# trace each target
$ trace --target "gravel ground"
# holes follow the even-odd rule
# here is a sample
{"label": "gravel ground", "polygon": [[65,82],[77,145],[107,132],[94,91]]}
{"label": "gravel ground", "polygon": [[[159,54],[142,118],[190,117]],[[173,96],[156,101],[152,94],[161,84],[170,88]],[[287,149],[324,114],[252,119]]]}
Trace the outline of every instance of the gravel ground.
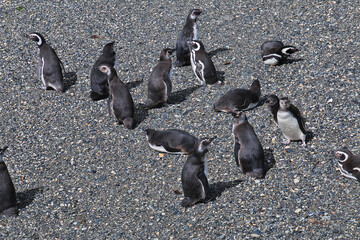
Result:
{"label": "gravel ground", "polygon": [[[18,218],[0,219],[0,238],[13,239],[306,239],[359,239],[360,225],[359,182],[342,177],[337,169],[332,151],[345,145],[355,153],[360,154],[359,88],[360,36],[359,1],[272,1],[268,4],[263,1],[200,1],[195,5],[178,1],[48,1],[4,1],[0,5],[0,147],[8,145],[9,149],[4,157],[18,194],[20,212]],[[315,135],[306,149],[299,147],[300,143],[294,142],[287,146],[282,145],[282,135],[273,122],[265,104],[246,113],[268,154],[273,156],[276,163],[263,180],[254,180],[242,174],[233,160],[232,116],[212,111],[212,105],[222,94],[235,87],[248,87],[256,77],[261,83],[263,96],[273,93],[283,96],[289,96],[307,119],[306,127]],[[224,74],[225,85],[195,88],[196,79],[190,67],[176,68],[173,72],[173,91],[170,104],[163,108],[145,111],[142,104],[146,99],[147,82],[151,69],[155,66],[162,48],[174,46],[189,9],[196,7],[203,9],[198,24],[199,37],[204,43],[207,51],[213,53],[213,61],[219,72]],[[183,197],[180,178],[181,169],[186,157],[162,154],[151,150],[147,145],[143,129],[148,127],[157,129],[176,128],[183,129],[198,137],[218,135],[207,155],[209,159],[209,182],[216,199],[206,204],[198,204],[186,210],[179,206]],[[89,97],[91,67],[99,55],[104,44],[112,40],[116,41],[118,75],[129,87],[137,108],[139,125],[132,131],[120,126],[108,115],[106,101],[92,102]],[[41,83],[36,76],[37,46],[23,35],[35,30],[43,34],[49,44],[56,49],[68,72],[66,79],[68,89],[63,95],[40,89]],[[275,67],[264,66],[260,57],[260,44],[268,39],[277,39],[302,49],[292,57],[295,61]]]}

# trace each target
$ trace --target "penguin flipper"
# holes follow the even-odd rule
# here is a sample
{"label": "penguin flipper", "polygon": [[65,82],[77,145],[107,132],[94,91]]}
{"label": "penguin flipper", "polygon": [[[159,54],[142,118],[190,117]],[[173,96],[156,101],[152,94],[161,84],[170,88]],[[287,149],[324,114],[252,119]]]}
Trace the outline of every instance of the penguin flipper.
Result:
{"label": "penguin flipper", "polygon": [[297,120],[301,131],[302,131],[302,133],[306,135],[305,125],[303,119],[303,117],[302,117],[300,112],[298,108],[291,104],[289,108],[289,109],[294,116]]}
{"label": "penguin flipper", "polygon": [[196,67],[195,73],[197,77],[201,82],[205,82],[204,75],[204,66],[201,61],[195,61]]}
{"label": "penguin flipper", "polygon": [[186,208],[189,207],[193,206],[195,204],[199,201],[198,199],[194,199],[189,197],[185,197],[182,201],[181,204],[181,206]]}
{"label": "penguin flipper", "polygon": [[235,161],[237,166],[240,167],[239,155],[240,145],[238,142],[235,142],[234,147],[234,151]]}

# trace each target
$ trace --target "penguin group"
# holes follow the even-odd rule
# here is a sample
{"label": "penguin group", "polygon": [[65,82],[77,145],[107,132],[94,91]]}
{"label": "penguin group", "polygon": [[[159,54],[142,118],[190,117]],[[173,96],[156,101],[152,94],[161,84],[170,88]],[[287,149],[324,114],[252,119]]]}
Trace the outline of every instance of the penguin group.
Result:
{"label": "penguin group", "polygon": [[[147,109],[163,106],[168,101],[172,88],[172,75],[173,67],[182,67],[190,65],[198,85],[223,85],[217,74],[215,66],[205,48],[203,42],[198,39],[197,19],[202,11],[198,9],[190,9],[186,21],[176,43],[176,48],[163,48],[160,52],[159,61],[150,74],[147,87],[147,99],[144,104]],[[234,143],[234,155],[235,163],[242,173],[256,179],[263,179],[270,167],[266,162],[264,151],[261,143],[255,131],[249,122],[245,112],[249,112],[260,105],[261,97],[261,90],[260,81],[256,79],[248,89],[240,88],[230,90],[222,96],[213,105],[213,111],[232,114],[233,118],[232,132]],[[217,136],[198,138],[183,130],[177,129],[168,129],[158,130],[146,128],[145,132],[148,145],[154,150],[166,153],[187,155],[187,159],[184,164],[181,173],[181,180],[184,196],[180,206],[190,207],[199,202],[207,202],[209,193],[208,170],[206,154],[211,143]],[[114,42],[109,42],[104,46],[101,54],[92,67],[90,75],[90,98],[94,101],[107,99],[107,105],[110,115],[127,128],[133,130],[136,124],[135,119],[134,101],[126,85],[119,78],[115,69],[116,55],[114,48]],[[292,141],[301,141],[301,146],[306,148],[306,137],[305,122],[298,108],[291,103],[289,98],[285,96],[279,98],[275,93],[265,97],[271,115],[285,138],[284,144],[288,144]],[[64,66],[52,47],[47,44],[44,37],[39,32],[32,32],[26,36],[36,43],[39,49],[37,69],[37,74],[44,90],[53,89],[60,93],[64,93]],[[17,216],[16,197],[15,188],[3,159],[7,146],[0,150],[0,215],[9,216]],[[260,47],[263,64],[275,66],[282,63],[295,52],[300,50],[290,45],[285,45],[280,41],[265,41]],[[360,181],[360,158],[345,147],[334,152],[341,174],[346,177]],[[172,64],[171,55],[176,52],[176,62]]]}

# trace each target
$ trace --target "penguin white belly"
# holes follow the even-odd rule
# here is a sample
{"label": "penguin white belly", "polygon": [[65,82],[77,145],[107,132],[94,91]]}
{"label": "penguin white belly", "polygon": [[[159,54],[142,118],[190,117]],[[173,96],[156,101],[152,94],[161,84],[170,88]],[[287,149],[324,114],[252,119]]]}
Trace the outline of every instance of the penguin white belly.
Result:
{"label": "penguin white belly", "polygon": [[198,40],[198,36],[197,25],[198,24],[194,23],[193,36],[193,40]]}
{"label": "penguin white belly", "polygon": [[277,65],[279,63],[279,59],[278,61],[275,57],[267,59],[264,61],[265,64],[270,65]]}
{"label": "penguin white belly", "polygon": [[182,151],[178,152],[170,152],[166,150],[163,146],[159,146],[151,144],[152,143],[148,143],[151,148],[157,151],[167,153],[176,154],[180,154],[182,155],[186,153],[180,152]]}
{"label": "penguin white belly", "polygon": [[282,132],[285,137],[290,140],[300,140],[302,139],[304,134],[302,133],[297,120],[289,111],[278,111],[277,115],[278,125]]}
{"label": "penguin white belly", "polygon": [[248,107],[242,110],[249,110],[256,107],[258,104],[258,102],[254,102],[256,103],[250,103]]}
{"label": "penguin white belly", "polygon": [[203,184],[201,180],[199,179],[197,180],[200,182],[201,186],[201,194],[200,199],[205,199],[206,198],[205,189]]}
{"label": "penguin white belly", "polygon": [[207,179],[208,177],[208,160],[205,156],[204,158],[204,172]]}

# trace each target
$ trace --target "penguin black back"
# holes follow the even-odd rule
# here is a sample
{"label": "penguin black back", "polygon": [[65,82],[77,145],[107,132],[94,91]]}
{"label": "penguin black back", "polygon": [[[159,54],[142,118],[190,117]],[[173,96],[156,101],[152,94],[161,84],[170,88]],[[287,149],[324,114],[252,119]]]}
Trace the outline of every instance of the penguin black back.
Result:
{"label": "penguin black back", "polygon": [[106,44],[103,48],[102,53],[95,63],[94,64],[91,70],[90,77],[91,88],[91,92],[90,96],[93,101],[97,101],[108,97],[109,93],[107,75],[99,70],[99,66],[102,64],[108,64],[113,67],[114,67],[115,62],[116,54],[113,48],[115,42],[111,42]]}
{"label": "penguin black back", "polygon": [[300,50],[293,46],[284,46],[284,44],[280,41],[265,41],[261,46],[261,53],[264,63],[270,65],[276,65],[280,63],[283,59]]}
{"label": "penguin black back", "polygon": [[6,164],[4,163],[2,158],[7,147],[0,149],[0,215],[11,216],[16,216],[18,212],[16,205],[16,194],[15,189],[7,168]]}

